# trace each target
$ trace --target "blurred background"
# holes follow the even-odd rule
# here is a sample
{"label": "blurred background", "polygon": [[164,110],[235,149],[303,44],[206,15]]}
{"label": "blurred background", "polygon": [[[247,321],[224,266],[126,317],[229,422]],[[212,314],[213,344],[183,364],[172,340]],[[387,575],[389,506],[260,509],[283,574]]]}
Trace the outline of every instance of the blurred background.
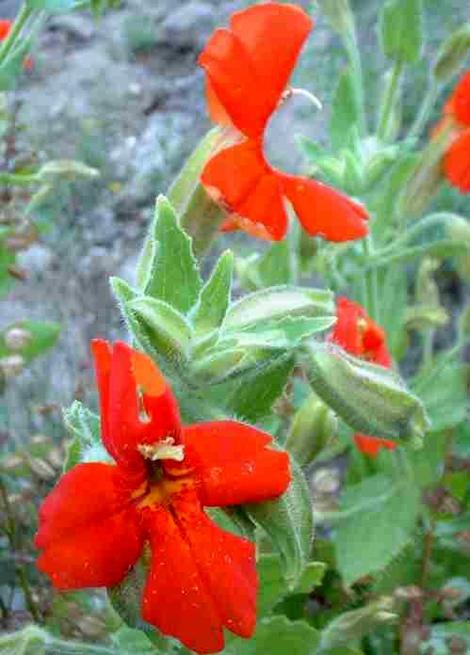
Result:
{"label": "blurred background", "polygon": [[[17,156],[32,164],[53,159],[75,159],[99,170],[100,178],[66,184],[40,207],[42,223],[45,227],[39,241],[20,254],[19,263],[23,277],[2,303],[0,327],[22,318],[57,320],[63,327],[58,345],[8,384],[0,421],[1,438],[19,443],[42,431],[53,437],[63,436],[60,407],[77,398],[95,403],[91,381],[89,341],[95,335],[113,339],[125,333],[108,286],[108,276],[116,274],[132,282],[136,258],[152,213],[155,195],[165,190],[189,153],[209,126],[204,107],[203,77],[196,58],[213,28],[225,23],[230,13],[251,3],[243,0],[122,0],[120,7],[96,19],[85,11],[50,18],[33,49],[34,68],[23,75],[18,89],[9,95],[10,135],[14,140]],[[270,160],[298,173],[304,165],[294,137],[301,133],[325,142],[329,100],[345,60],[338,39],[311,2],[302,2],[313,14],[317,23],[297,71],[296,84],[316,93],[325,106],[321,113],[299,97],[283,106],[270,125],[268,149]],[[409,122],[424,92],[429,61],[443,37],[470,17],[469,0],[425,0],[428,41],[425,54],[406,93],[405,118]],[[354,0],[364,61],[370,117],[378,106],[377,87],[382,75],[377,50],[376,18],[382,2],[377,0]],[[446,189],[442,201],[449,210],[465,210],[464,198]],[[15,0],[0,0],[0,17],[14,17],[19,3]],[[236,248],[259,248],[263,244],[230,237]],[[450,289],[452,302],[463,303],[462,289]]]}

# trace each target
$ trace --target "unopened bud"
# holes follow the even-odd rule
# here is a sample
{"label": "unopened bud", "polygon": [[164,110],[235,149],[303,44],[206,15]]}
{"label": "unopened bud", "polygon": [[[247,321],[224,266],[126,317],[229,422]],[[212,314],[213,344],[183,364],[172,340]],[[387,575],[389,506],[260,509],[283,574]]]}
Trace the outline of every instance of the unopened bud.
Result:
{"label": "unopened bud", "polygon": [[5,344],[8,349],[12,351],[20,351],[24,349],[30,342],[32,338],[31,333],[23,328],[19,327],[13,327],[6,331],[4,336]]}
{"label": "unopened bud", "polygon": [[24,368],[25,362],[24,358],[20,355],[12,355],[0,359],[0,369],[6,379],[14,377],[20,374]]}
{"label": "unopened bud", "polygon": [[310,341],[305,347],[304,365],[310,384],[317,395],[335,411],[348,424],[357,431],[365,434],[380,435],[385,438],[402,438],[408,440],[414,437],[421,438],[430,425],[422,404],[418,398],[408,391],[400,377],[392,371],[369,363],[351,356],[333,344],[320,344]]}
{"label": "unopened bud", "polygon": [[337,419],[334,413],[316,394],[312,393],[304,402],[295,415],[287,438],[286,445],[287,450],[294,456],[301,466],[305,466],[312,461],[324,447],[328,440],[332,438],[336,433],[337,427]]}
{"label": "unopened bud", "polygon": [[464,62],[470,48],[470,23],[466,23],[458,29],[445,40],[439,49],[433,69],[433,74],[438,82],[444,83],[457,73]]}

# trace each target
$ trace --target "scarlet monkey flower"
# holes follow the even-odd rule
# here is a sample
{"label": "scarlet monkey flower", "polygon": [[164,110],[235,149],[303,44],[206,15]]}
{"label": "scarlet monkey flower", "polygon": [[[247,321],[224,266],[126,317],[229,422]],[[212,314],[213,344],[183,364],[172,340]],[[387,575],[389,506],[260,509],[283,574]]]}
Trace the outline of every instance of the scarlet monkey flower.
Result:
{"label": "scarlet monkey flower", "polygon": [[64,475],[40,507],[40,523],[35,543],[42,551],[37,566],[50,577],[55,587],[64,590],[101,586],[110,587],[120,583],[141,555],[150,552],[150,564],[141,604],[143,619],[198,653],[218,652],[224,647],[223,626],[241,637],[250,637],[255,629],[257,580],[254,544],[219,528],[204,512],[203,506],[227,506],[276,498],[285,491],[290,481],[288,453],[270,449],[272,439],[269,435],[245,424],[233,421],[208,422],[187,426],[181,424],[177,403],[168,384],[150,359],[120,342],[113,346],[97,339],[93,345],[100,399],[102,441],[115,463],[84,463],[76,466]]}
{"label": "scarlet monkey flower", "polygon": [[228,217],[222,229],[241,229],[255,236],[271,240],[281,240],[286,234],[288,222],[284,199],[290,202],[302,225],[309,234],[321,236],[327,240],[339,242],[360,239],[367,234],[366,220],[368,216],[363,206],[352,201],[344,195],[321,183],[304,177],[289,175],[275,169],[268,164],[263,151],[264,136],[268,122],[278,106],[289,92],[286,87],[301,49],[312,27],[312,21],[302,9],[291,4],[268,2],[232,14],[229,29],[217,29],[210,38],[198,61],[206,71],[208,110],[214,122],[231,127],[237,143],[221,150],[211,158],[204,168],[201,179],[208,193],[228,211]]}
{"label": "scarlet monkey flower", "polygon": [[[385,368],[391,368],[392,360],[386,344],[386,338],[383,329],[379,326],[368,316],[363,307],[345,297],[338,297],[337,302],[337,322],[328,340],[336,343],[349,353]],[[359,450],[370,457],[375,457],[382,448],[392,449],[396,448],[396,443],[392,441],[362,434],[354,434],[354,440]]]}
{"label": "scarlet monkey flower", "polygon": [[[0,19],[0,43],[7,37],[11,30],[12,22],[7,19]],[[31,57],[26,57],[23,62],[23,68],[28,71],[33,70],[33,61]]]}
{"label": "scarlet monkey flower", "polygon": [[460,80],[445,107],[444,112],[445,116],[438,127],[438,132],[447,125],[451,125],[451,144],[444,157],[443,164],[444,173],[449,182],[463,193],[470,193],[470,69]]}

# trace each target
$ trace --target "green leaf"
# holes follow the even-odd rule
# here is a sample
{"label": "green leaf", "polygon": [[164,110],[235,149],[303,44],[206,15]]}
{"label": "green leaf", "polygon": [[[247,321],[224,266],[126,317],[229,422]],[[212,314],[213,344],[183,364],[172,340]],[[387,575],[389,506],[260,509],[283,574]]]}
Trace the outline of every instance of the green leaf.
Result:
{"label": "green leaf", "polygon": [[469,377],[467,369],[464,365],[457,361],[453,360],[445,362],[445,354],[437,358],[432,367],[425,370],[413,380],[413,388],[419,395],[423,402],[430,419],[434,432],[454,427],[466,419],[468,411],[468,393],[467,388]]}
{"label": "green leaf", "polygon": [[420,509],[420,490],[405,476],[399,479],[393,479],[385,475],[380,474],[365,479],[361,482],[346,489],[342,494],[334,538],[338,568],[346,584],[350,585],[363,576],[379,572],[387,566],[405,546],[413,534]]}
{"label": "green leaf", "polygon": [[289,285],[295,282],[297,271],[296,250],[292,248],[292,244],[289,238],[287,238],[270,246],[262,255],[258,254],[253,254],[245,258],[238,257],[236,261],[236,269],[242,287],[251,290],[261,289],[264,287],[270,287],[278,285]]}
{"label": "green leaf", "polygon": [[254,422],[264,417],[269,413],[274,402],[281,394],[287,382],[294,363],[293,357],[289,354],[282,354],[263,364],[257,366],[243,375],[239,376],[236,380],[213,387],[213,395],[217,402],[229,412],[245,420]]}
{"label": "green leaf", "polygon": [[360,123],[360,105],[356,90],[357,86],[354,79],[354,74],[351,68],[347,67],[342,73],[340,77],[334,94],[329,127],[329,132],[332,145],[335,150],[340,150],[346,147],[350,140],[351,132],[352,128]]}
{"label": "green leaf", "polygon": [[[60,324],[53,322],[22,320],[6,327],[0,337],[0,357],[9,355],[13,353],[21,355],[27,363],[55,345],[59,336],[61,328]],[[10,346],[10,337],[15,330],[21,336],[22,333],[23,338],[16,347]]]}
{"label": "green leaf", "polygon": [[321,562],[309,562],[306,567],[296,587],[291,591],[287,587],[285,579],[283,575],[283,569],[280,557],[276,554],[262,554],[257,563],[257,569],[260,581],[259,585],[257,605],[257,610],[258,616],[262,616],[269,612],[280,600],[290,593],[299,594],[308,594],[317,586],[322,582],[326,567],[325,563]]}
{"label": "green leaf", "polygon": [[319,632],[303,621],[290,621],[284,616],[265,617],[259,621],[254,636],[249,640],[235,639],[229,643],[224,651],[224,655],[284,655],[288,652],[292,655],[316,655],[319,638]]}
{"label": "green leaf", "polygon": [[220,327],[225,317],[230,302],[234,260],[232,251],[226,251],[220,257],[209,279],[201,290],[197,303],[192,313],[192,322],[196,336],[207,333]]}
{"label": "green leaf", "polygon": [[306,344],[304,363],[308,379],[313,389],[349,426],[362,433],[397,439],[421,440],[429,426],[429,421],[420,400],[407,389],[399,376],[392,371],[369,363],[352,356],[333,344],[312,343]]}
{"label": "green leaf", "polygon": [[409,64],[417,63],[421,55],[423,36],[422,11],[422,0],[389,0],[384,6],[381,18],[381,37],[383,50],[386,56],[392,59]]}
{"label": "green leaf", "polygon": [[299,287],[280,286],[261,290],[245,296],[230,307],[222,327],[224,332],[248,330],[252,331],[261,327],[265,330],[267,323],[276,326],[280,319],[303,317],[315,317],[336,316],[332,292],[325,290],[308,289]]}
{"label": "green leaf", "polygon": [[138,265],[145,295],[164,301],[180,312],[187,313],[197,301],[202,284],[199,274],[198,266],[193,254],[190,237],[185,233],[179,225],[175,211],[164,196],[160,196],[157,200],[154,220],[140,261]]}
{"label": "green leaf", "polygon": [[305,477],[299,466],[291,458],[292,480],[287,491],[278,499],[261,503],[245,505],[244,508],[255,523],[264,529],[272,541],[273,545],[279,552],[281,556],[285,578],[290,589],[294,589],[306,567],[310,556],[314,531],[310,493]]}

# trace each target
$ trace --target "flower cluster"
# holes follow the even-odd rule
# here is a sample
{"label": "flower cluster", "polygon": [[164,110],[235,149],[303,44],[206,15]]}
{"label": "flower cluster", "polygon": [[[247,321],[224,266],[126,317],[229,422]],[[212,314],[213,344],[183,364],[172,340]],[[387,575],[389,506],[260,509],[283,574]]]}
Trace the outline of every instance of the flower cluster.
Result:
{"label": "flower cluster", "polygon": [[232,144],[223,148],[209,160],[202,173],[202,182],[210,195],[226,209],[228,215],[224,225],[225,230],[241,229],[252,235],[272,240],[281,240],[286,234],[288,222],[284,199],[289,201],[307,233],[337,242],[359,239],[367,234],[367,213],[363,206],[320,182],[305,177],[289,175],[275,169],[267,162],[263,150],[263,141],[268,122],[278,106],[290,94],[286,88],[300,51],[312,27],[312,21],[303,10],[293,5],[270,2],[254,6],[232,15],[228,29],[216,29],[199,58],[199,62],[206,72],[208,108],[213,121],[227,128],[227,139]]}
{"label": "flower cluster", "polygon": [[221,507],[274,499],[285,491],[291,480],[287,453],[270,448],[272,440],[269,435],[245,424],[233,421],[208,422],[188,426],[182,425],[176,401],[166,380],[148,357],[120,342],[112,346],[98,339],[93,345],[100,399],[102,441],[114,463],[97,462],[79,464],[65,474],[41,506],[36,545],[42,551],[37,566],[49,576],[55,587],[65,590],[100,586],[111,587],[121,582],[140,557],[150,552],[149,571],[142,598],[142,617],[163,633],[177,638],[189,648],[200,653],[216,652],[224,648],[223,627],[243,637],[251,636],[255,628],[257,580],[254,545],[250,541],[223,530],[207,516],[202,507]]}
{"label": "flower cluster", "polygon": [[[332,342],[336,343],[349,353],[360,358],[388,369],[392,366],[392,359],[388,350],[384,331],[368,316],[363,307],[345,297],[339,297],[337,301],[337,321],[329,338]],[[395,442],[377,437],[356,433],[353,438],[360,451],[369,456],[375,457],[382,448],[393,449],[397,446]]]}

